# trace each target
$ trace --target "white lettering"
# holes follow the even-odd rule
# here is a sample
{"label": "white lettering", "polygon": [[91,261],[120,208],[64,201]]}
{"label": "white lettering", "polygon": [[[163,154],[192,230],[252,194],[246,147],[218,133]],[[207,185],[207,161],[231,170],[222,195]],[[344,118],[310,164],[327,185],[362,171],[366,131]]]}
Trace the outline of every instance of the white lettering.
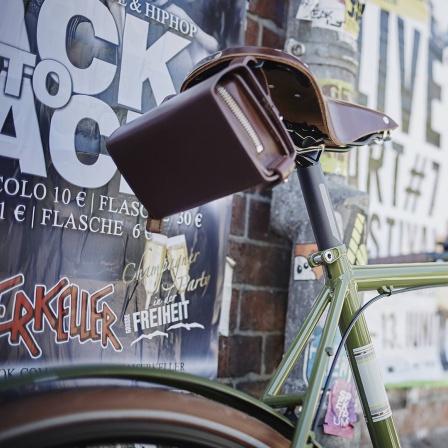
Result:
{"label": "white lettering", "polygon": [[157,327],[163,325],[181,321],[188,318],[188,306],[190,302],[187,299],[182,301],[168,304],[152,308],[148,310],[144,310],[133,313],[133,321],[134,333],[138,330],[139,323],[141,330]]}
{"label": "white lettering", "polygon": [[[91,165],[84,164],[76,157],[76,150],[73,137],[79,122],[85,118],[90,118],[98,124],[101,135],[108,137],[120,125],[117,117],[109,105],[96,98],[82,95],[74,95],[65,108],[56,110],[53,116],[50,132],[50,151],[54,165],[60,175],[73,184],[88,188],[97,188],[108,183],[116,171],[116,167],[109,155],[99,154],[96,162]],[[71,140],[67,136],[72,136]]]}
{"label": "white lettering", "polygon": [[[56,109],[65,106],[69,101],[72,94],[72,83],[69,71],[61,64],[59,62],[51,60],[42,60],[37,66],[34,72],[33,79],[33,86],[35,95],[41,102],[50,107]],[[57,93],[53,94],[48,91],[46,86],[48,76],[51,74],[56,74],[58,86]]]}
{"label": "white lettering", "polygon": [[25,66],[31,67],[35,67],[36,61],[36,55],[30,53],[4,44],[0,42],[0,55],[8,60],[8,68],[6,81],[4,91],[5,93],[16,97],[20,97],[23,75]]}
{"label": "white lettering", "polygon": [[34,96],[31,86],[31,81],[27,78],[23,78],[22,85],[21,99],[9,95],[5,95],[6,71],[0,72],[0,129],[2,129],[10,112],[11,111],[14,125],[15,136],[0,133],[0,156],[8,157],[18,160],[22,173],[26,173],[46,177],[46,171],[45,162],[39,127],[35,110]]}
{"label": "white lettering", "polygon": [[189,40],[168,32],[158,39],[151,47],[147,48],[146,43],[150,23],[128,14],[126,18],[123,40],[123,53],[121,66],[118,102],[126,107],[130,107],[138,111],[142,111],[142,93],[144,81],[149,80],[157,105],[159,105],[169,95],[176,93],[176,91],[166,63],[191,43]]}
{"label": "white lettering", "polygon": [[[85,54],[85,59],[90,62],[86,68],[80,68],[73,65],[67,53],[66,45],[68,24],[74,16],[83,16],[89,20],[93,29],[94,37],[104,40],[118,46],[119,42],[117,27],[114,19],[105,5],[96,0],[78,0],[70,3],[64,0],[47,0],[41,5],[37,30],[37,39],[40,57],[44,59],[54,59],[63,64],[69,71],[72,79],[74,92],[93,95],[102,92],[111,84],[117,69],[115,65],[101,60],[94,55]],[[87,38],[89,31],[85,30],[83,38]],[[74,32],[83,33],[83,28]]]}

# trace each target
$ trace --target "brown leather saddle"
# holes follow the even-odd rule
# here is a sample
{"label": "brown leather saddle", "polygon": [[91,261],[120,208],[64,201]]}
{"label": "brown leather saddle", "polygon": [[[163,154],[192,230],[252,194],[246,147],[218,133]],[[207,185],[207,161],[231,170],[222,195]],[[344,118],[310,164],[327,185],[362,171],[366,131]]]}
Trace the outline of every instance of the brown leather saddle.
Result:
{"label": "brown leather saddle", "polygon": [[260,68],[264,74],[266,86],[274,103],[290,132],[305,132],[313,130],[309,136],[318,143],[321,139],[328,151],[343,151],[355,146],[361,146],[373,142],[388,140],[390,136],[390,131],[396,128],[397,124],[388,116],[383,113],[355,104],[335,99],[324,95],[315,77],[306,64],[296,57],[285,52],[269,48],[248,46],[231,48],[216,53],[201,61],[188,75],[182,84],[181,91],[184,91],[208,78],[226,67],[238,58],[251,57],[255,59],[253,68]]}

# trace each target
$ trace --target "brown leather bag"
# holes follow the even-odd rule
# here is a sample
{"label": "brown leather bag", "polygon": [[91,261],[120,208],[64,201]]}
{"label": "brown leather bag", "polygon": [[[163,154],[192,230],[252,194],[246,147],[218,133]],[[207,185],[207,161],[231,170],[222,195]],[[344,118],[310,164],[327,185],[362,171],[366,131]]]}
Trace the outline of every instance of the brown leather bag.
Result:
{"label": "brown leather bag", "polygon": [[[397,125],[391,118],[380,112],[325,96],[307,65],[295,57],[282,51],[260,47],[240,47],[226,49],[207,58],[191,71],[182,84],[181,93],[135,120],[117,129],[106,141],[107,147],[118,168],[133,190],[153,218],[160,218],[201,205],[212,200],[258,185],[273,186],[285,179],[293,171],[296,152],[321,150],[342,151],[374,141],[386,140]],[[161,222],[155,221],[156,228]]]}
{"label": "brown leather bag", "polygon": [[236,60],[223,70],[199,84],[169,99],[156,108],[116,130],[106,141],[107,148],[118,168],[134,192],[153,218],[162,218],[260,184],[272,186],[284,180],[294,168],[295,149],[291,139],[269,95],[269,90],[260,69],[251,66],[257,61],[250,57]]}

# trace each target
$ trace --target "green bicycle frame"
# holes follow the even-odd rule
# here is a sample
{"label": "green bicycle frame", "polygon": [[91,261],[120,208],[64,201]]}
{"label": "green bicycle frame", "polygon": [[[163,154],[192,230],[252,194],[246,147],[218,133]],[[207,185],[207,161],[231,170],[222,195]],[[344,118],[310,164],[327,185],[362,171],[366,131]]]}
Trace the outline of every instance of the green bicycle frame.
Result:
{"label": "green bicycle frame", "polygon": [[[356,313],[361,307],[358,291],[376,291],[383,293],[401,288],[448,284],[448,263],[435,263],[359,266],[351,266],[347,258],[346,249],[340,239],[321,166],[317,163],[309,166],[298,166],[298,174],[317,244],[319,252],[308,257],[311,266],[323,266],[325,283],[310,312],[267,387],[261,399],[265,403],[275,407],[290,407],[301,405],[302,409],[295,431],[291,446],[295,448],[312,447],[315,435],[311,430],[327,369],[328,364],[332,359],[334,342],[338,326],[342,334],[346,331]],[[392,414],[365,319],[361,315],[351,330],[345,344],[346,349],[373,446],[377,448],[398,448],[400,444],[392,418]],[[326,308],[328,312],[306,392],[302,394],[280,395],[281,390],[295,363],[307,345],[308,340]]]}

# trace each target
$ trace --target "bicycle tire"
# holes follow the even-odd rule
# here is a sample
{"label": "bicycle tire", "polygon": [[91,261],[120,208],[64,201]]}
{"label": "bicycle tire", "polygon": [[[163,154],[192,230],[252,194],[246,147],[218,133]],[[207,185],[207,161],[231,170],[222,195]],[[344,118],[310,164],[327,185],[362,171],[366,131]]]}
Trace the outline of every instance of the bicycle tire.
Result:
{"label": "bicycle tire", "polygon": [[0,446],[19,448],[29,448],[76,447],[115,443],[141,443],[160,444],[178,447],[208,447],[219,448],[224,447],[237,448],[244,447],[277,448],[290,446],[290,441],[268,425],[242,412],[211,400],[185,393],[160,389],[111,386],[65,390],[53,390],[15,399],[0,406]]}

